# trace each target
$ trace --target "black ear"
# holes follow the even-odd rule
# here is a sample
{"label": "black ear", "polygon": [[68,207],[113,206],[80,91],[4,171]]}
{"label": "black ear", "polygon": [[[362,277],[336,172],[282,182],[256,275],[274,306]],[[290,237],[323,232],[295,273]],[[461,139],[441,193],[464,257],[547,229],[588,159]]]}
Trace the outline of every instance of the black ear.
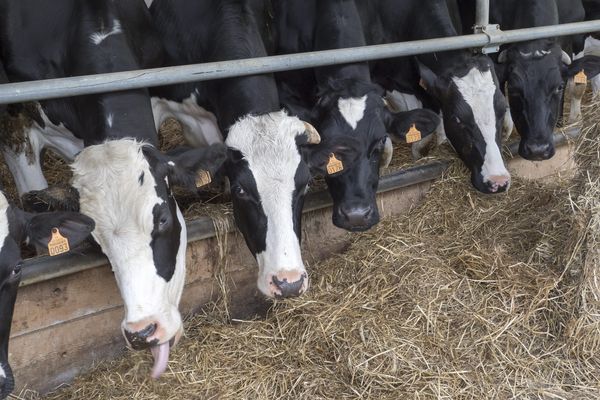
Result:
{"label": "black ear", "polygon": [[600,72],[600,57],[596,56],[591,56],[589,55],[573,61],[568,67],[567,65],[566,78],[570,78],[574,76],[583,70],[588,80],[593,78],[597,76]]}
{"label": "black ear", "polygon": [[440,117],[432,111],[427,109],[417,109],[409,111],[396,113],[392,113],[386,109],[384,112],[384,119],[387,131],[391,135],[401,141],[406,141],[406,135],[413,125],[421,133],[421,137],[427,136],[435,131],[440,122]]}
{"label": "black ear", "polygon": [[350,136],[339,136],[329,140],[325,140],[320,144],[304,148],[304,153],[306,156],[307,162],[313,174],[328,176],[333,176],[340,175],[345,171],[353,167],[360,155],[361,151],[361,144],[359,140]]}
{"label": "black ear", "polygon": [[203,148],[179,148],[172,151],[165,155],[162,164],[167,170],[167,174],[171,183],[182,187],[194,192],[197,190],[196,182],[200,173],[207,172],[213,177],[225,161],[226,157],[226,147],[222,144],[216,144]]}
{"label": "black ear", "polygon": [[417,60],[418,69],[421,81],[419,83],[422,88],[429,93],[434,94],[437,92],[438,84],[438,76],[428,67],[419,61]]}
{"label": "black ear", "polygon": [[62,236],[68,239],[71,248],[77,245],[87,238],[94,229],[95,225],[94,221],[89,217],[77,212],[49,212],[37,214],[24,213],[26,223],[25,230],[26,240],[28,243],[37,247],[47,248],[52,236],[53,229],[57,228]]}

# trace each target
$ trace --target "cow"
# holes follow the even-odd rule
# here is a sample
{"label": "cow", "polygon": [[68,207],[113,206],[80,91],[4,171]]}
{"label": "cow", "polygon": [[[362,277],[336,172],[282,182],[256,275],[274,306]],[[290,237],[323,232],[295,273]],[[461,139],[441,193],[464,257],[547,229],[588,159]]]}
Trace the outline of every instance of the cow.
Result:
{"label": "cow", "polygon": [[[491,194],[504,192],[510,187],[510,175],[505,166],[500,149],[502,132],[511,129],[506,104],[491,59],[485,55],[475,54],[470,50],[456,50],[409,57],[375,61],[370,64],[373,79],[387,90],[395,92],[400,99],[394,102],[398,105],[410,108],[422,106],[442,111],[443,126],[439,133],[442,139],[445,135],[470,172],[472,185],[482,193]],[[367,42],[372,45],[404,41],[456,36],[460,33],[460,27],[455,26],[460,17],[450,11],[456,8],[448,6],[454,2],[443,0],[420,1],[416,0],[356,0]]]}
{"label": "cow", "polygon": [[[351,168],[359,153],[358,142],[336,138],[322,141],[314,126],[282,110],[274,77],[270,73],[158,88],[152,91],[153,96],[168,102],[179,103],[189,99],[215,115],[220,129],[226,138],[227,154],[224,171],[229,181],[235,221],[259,267],[257,287],[267,297],[284,298],[302,295],[308,288],[309,279],[301,254],[301,218],[304,199],[312,173],[326,174],[330,155],[334,154],[347,168]],[[150,8],[154,23],[163,40],[167,55],[166,66],[261,57],[267,55],[267,43],[271,43],[267,22],[269,1],[263,0],[154,0]]]}
{"label": "cow", "polygon": [[21,244],[25,243],[38,247],[48,247],[54,231],[67,239],[70,249],[85,240],[94,228],[94,221],[90,218],[77,212],[55,212],[36,214],[27,213],[9,203],[4,193],[0,189],[0,399],[6,398],[14,388],[14,378],[8,360],[8,349],[12,317],[22,270]]}
{"label": "cow", "polygon": [[[583,96],[585,92],[587,80],[591,81],[592,93],[593,97],[597,98],[600,93],[600,32],[593,32],[593,33],[582,35],[577,35],[573,37],[573,63],[569,68],[567,88],[565,97],[571,99],[570,112],[568,122],[572,123],[577,121],[581,115],[581,105]],[[583,0],[581,3],[585,11],[585,21],[600,19],[600,0]],[[558,1],[560,16],[568,13],[572,6],[572,3],[565,0]],[[585,74],[582,79],[575,83],[576,77],[582,76],[580,75]]]}
{"label": "cow", "polygon": [[[73,176],[67,204],[76,204],[77,209],[96,221],[92,235],[110,262],[124,302],[125,314],[120,328],[128,345],[137,350],[150,349],[155,357],[151,376],[157,378],[166,370],[170,348],[177,343],[183,332],[181,316],[178,307],[184,284],[187,237],[185,222],[172,193],[173,186],[180,186],[195,193],[198,174],[215,174],[225,159],[225,148],[221,143],[198,149],[180,148],[166,154],[156,148],[158,139],[148,90],[130,90],[119,92],[41,101],[38,108],[39,118],[36,123],[68,130],[83,143],[84,149],[79,152],[71,165]],[[51,2],[35,0],[1,0],[0,5],[0,47],[10,80],[33,80],[137,69],[162,55],[162,47],[154,32],[144,0],[124,0],[113,2],[90,0],[58,0]],[[35,126],[27,132],[30,143],[47,132],[37,132]]]}
{"label": "cow", "polygon": [[[399,141],[406,142],[406,134],[413,125],[424,137],[433,132],[439,123],[439,117],[431,111],[424,109],[393,113],[385,106],[383,89],[371,81],[369,66],[366,62],[284,72],[276,74],[281,100],[288,110],[313,124],[319,132],[323,141],[339,139],[358,142],[359,156],[352,168],[344,168],[343,172],[324,176],[334,204],[332,218],[335,226],[352,231],[365,231],[380,221],[376,198],[381,159],[388,163],[391,156],[392,144],[387,132]],[[362,46],[366,45],[357,8],[353,0],[282,0],[273,3],[274,28],[276,37],[275,54],[287,54]]]}
{"label": "cow", "polygon": [[[511,114],[520,136],[519,153],[523,158],[530,160],[544,160],[552,158],[555,154],[554,139],[554,130],[560,117],[565,81],[569,74],[569,66],[572,61],[570,55],[572,44],[570,38],[549,38],[503,45],[495,58],[496,68],[502,87],[506,86]],[[581,0],[490,0],[490,23],[497,24],[504,30],[509,30],[583,21],[585,15]],[[475,0],[460,0],[461,12],[465,26],[472,26],[474,20]]]}

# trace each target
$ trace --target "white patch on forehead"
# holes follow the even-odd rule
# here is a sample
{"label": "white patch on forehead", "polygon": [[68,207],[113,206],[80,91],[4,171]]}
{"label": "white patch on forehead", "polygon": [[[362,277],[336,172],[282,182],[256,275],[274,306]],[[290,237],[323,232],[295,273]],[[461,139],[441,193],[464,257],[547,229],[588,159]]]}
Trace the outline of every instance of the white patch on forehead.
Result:
{"label": "white patch on forehead", "polygon": [[118,19],[113,20],[112,28],[109,30],[101,30],[90,35],[90,40],[96,45],[101,44],[104,40],[110,36],[122,33],[121,25]]}
{"label": "white patch on forehead", "polygon": [[112,128],[114,120],[114,115],[113,113],[109,113],[107,117],[107,126],[110,128]]}
{"label": "white patch on forehead", "polygon": [[483,137],[486,144],[486,149],[481,173],[485,182],[490,182],[491,176],[510,176],[504,164],[500,150],[496,142],[496,116],[494,108],[494,96],[496,89],[491,71],[481,71],[476,68],[472,68],[466,76],[459,78],[454,76],[453,80],[462,96],[465,101],[471,109],[476,123]]}
{"label": "white patch on forehead", "polygon": [[[142,151],[144,144],[131,139],[108,141],[99,145],[90,146],[81,151],[72,165],[73,173],[73,185],[80,193],[80,211],[95,220],[95,228],[92,235],[109,259],[125,304],[126,314],[124,322],[133,323],[149,318],[157,321],[164,329],[169,339],[181,328],[181,319],[177,308],[183,285],[182,275],[185,268],[185,257],[179,253],[185,253],[186,238],[184,225],[182,231],[182,241],[177,258],[175,274],[168,283],[157,273],[150,244],[154,227],[153,209],[157,204],[165,203],[157,194],[155,188],[157,183],[150,170],[149,164]],[[141,185],[139,177],[143,172],[145,177]]]}
{"label": "white patch on forehead", "polygon": [[0,378],[6,378],[6,374],[1,363],[0,364]]}
{"label": "white patch on forehead", "polygon": [[367,97],[366,95],[360,98],[338,98],[338,107],[339,111],[344,118],[347,123],[353,128],[351,129],[356,129],[358,123],[364,117],[364,113],[366,108],[366,103]]}
{"label": "white patch on forehead", "polygon": [[256,255],[262,275],[282,270],[291,270],[304,269],[298,240],[293,228],[292,196],[295,189],[294,177],[301,161],[301,157],[296,142],[296,137],[305,131],[304,123],[297,118],[289,116],[285,111],[281,111],[259,116],[246,116],[231,127],[226,142],[227,146],[240,151],[247,163],[256,183],[262,206],[267,219],[266,250],[262,253]]}
{"label": "white patch on forehead", "polygon": [[148,8],[150,8],[154,0],[145,0],[145,2]]}
{"label": "white patch on forehead", "polygon": [[4,243],[6,238],[9,234],[9,227],[7,211],[9,206],[9,204],[6,198],[2,192],[0,192],[0,252]]}

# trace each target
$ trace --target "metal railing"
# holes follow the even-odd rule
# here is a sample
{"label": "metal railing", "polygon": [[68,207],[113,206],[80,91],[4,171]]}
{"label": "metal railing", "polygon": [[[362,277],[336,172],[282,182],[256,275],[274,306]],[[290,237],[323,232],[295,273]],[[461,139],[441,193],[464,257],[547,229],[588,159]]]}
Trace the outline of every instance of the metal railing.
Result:
{"label": "metal railing", "polygon": [[472,48],[492,48],[501,44],[600,31],[600,20],[590,21],[550,26],[505,31],[497,30],[468,35],[359,47],[235,60],[112,73],[6,84],[0,86],[0,104],[39,100],[159,86],[197,81],[201,81],[298,69],[416,55],[427,53]]}

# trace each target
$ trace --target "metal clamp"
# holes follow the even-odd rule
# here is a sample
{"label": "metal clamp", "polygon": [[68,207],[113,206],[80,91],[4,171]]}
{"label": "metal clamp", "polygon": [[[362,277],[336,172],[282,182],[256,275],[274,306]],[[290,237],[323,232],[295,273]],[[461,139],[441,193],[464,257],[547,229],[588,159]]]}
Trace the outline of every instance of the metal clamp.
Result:
{"label": "metal clamp", "polygon": [[498,24],[490,24],[483,26],[477,26],[479,25],[474,26],[474,32],[477,34],[485,34],[488,38],[489,43],[479,51],[483,54],[488,54],[495,53],[499,51],[500,46],[494,39],[494,37],[499,35],[502,32]]}

